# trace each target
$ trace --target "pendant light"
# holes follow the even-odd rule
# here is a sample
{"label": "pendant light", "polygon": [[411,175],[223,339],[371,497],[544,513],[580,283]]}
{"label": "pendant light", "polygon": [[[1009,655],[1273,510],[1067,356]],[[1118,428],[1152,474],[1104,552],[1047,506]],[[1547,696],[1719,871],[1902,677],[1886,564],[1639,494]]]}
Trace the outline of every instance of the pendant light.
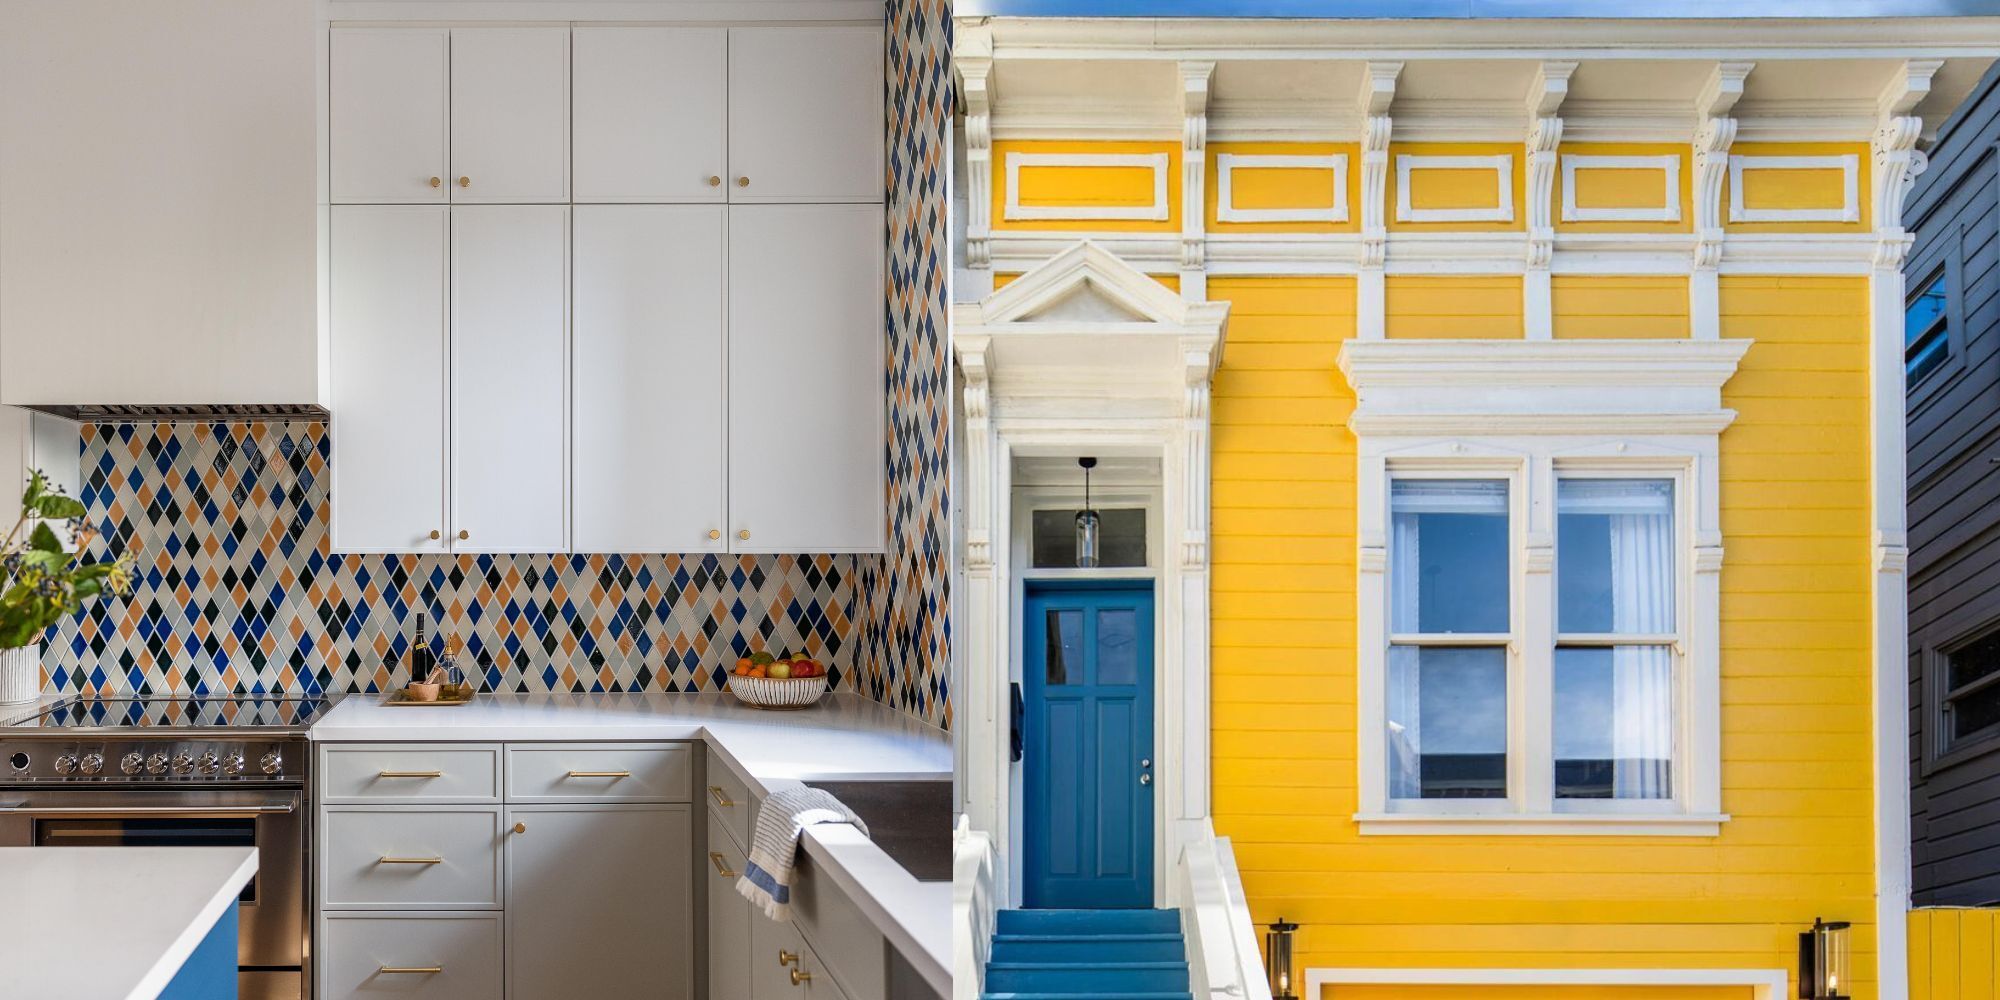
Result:
{"label": "pendant light", "polygon": [[1077,464],[1084,470],[1084,487],[1085,493],[1083,509],[1076,514],[1076,567],[1081,568],[1095,568],[1099,566],[1099,550],[1100,516],[1090,503],[1090,472],[1097,464],[1096,457],[1080,457]]}
{"label": "pendant light", "polygon": [[1269,986],[1273,1000],[1297,1000],[1291,982],[1293,939],[1299,925],[1280,918],[1268,926],[1266,937],[1266,969]]}

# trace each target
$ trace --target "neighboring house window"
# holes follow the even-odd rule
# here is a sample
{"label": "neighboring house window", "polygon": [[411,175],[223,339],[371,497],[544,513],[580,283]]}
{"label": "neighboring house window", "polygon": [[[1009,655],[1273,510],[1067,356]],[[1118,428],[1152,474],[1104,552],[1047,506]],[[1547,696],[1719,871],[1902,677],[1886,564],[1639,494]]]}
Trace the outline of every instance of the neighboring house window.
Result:
{"label": "neighboring house window", "polygon": [[1908,300],[1905,311],[1905,352],[1906,386],[1914,386],[1950,358],[1950,345],[1948,312],[1950,288],[1948,273],[1940,271],[1923,284]]}
{"label": "neighboring house window", "polygon": [[1941,701],[1943,749],[1950,750],[2000,734],[2000,631],[1993,631],[1944,653],[1939,658],[1945,688]]}

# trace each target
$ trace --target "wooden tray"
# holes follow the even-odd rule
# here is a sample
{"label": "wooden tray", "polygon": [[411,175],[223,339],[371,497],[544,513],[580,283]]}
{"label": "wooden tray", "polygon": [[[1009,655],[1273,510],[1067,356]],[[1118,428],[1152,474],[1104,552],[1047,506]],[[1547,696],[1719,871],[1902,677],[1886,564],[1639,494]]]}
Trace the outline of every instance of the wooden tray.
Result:
{"label": "wooden tray", "polygon": [[441,690],[439,697],[431,701],[422,701],[411,698],[403,688],[393,690],[381,700],[380,705],[394,707],[417,707],[462,705],[470,702],[476,693],[469,685],[461,685]]}

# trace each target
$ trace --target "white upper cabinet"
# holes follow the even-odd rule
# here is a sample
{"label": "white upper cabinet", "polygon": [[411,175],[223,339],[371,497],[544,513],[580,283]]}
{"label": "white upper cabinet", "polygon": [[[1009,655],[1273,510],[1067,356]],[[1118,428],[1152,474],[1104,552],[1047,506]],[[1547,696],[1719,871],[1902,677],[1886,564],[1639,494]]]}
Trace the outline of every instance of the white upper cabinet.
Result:
{"label": "white upper cabinet", "polygon": [[724,552],[723,315],[724,207],[683,205],[585,205],[574,209],[573,462],[575,487],[572,538],[575,551],[611,553]]}
{"label": "white upper cabinet", "polygon": [[463,206],[452,208],[451,458],[452,544],[454,552],[566,552],[566,424],[567,206]]}
{"label": "white upper cabinet", "polygon": [[330,507],[333,550],[343,552],[441,552],[446,550],[447,209],[441,206],[335,206],[331,211],[331,467],[333,476]]}
{"label": "white upper cabinet", "polygon": [[95,0],[89,3],[0,3],[0,367],[0,403],[23,405],[227,403],[322,404],[315,276],[318,267],[316,37],[313,4],[220,0]]}
{"label": "white upper cabinet", "polygon": [[570,81],[568,28],[459,28],[451,31],[451,197],[455,203],[560,203],[569,201]]}
{"label": "white upper cabinet", "polygon": [[730,208],[729,417],[730,532],[733,552],[879,552],[885,535],[884,476],[883,214],[879,205],[773,205]]}
{"label": "white upper cabinet", "polygon": [[731,202],[805,202],[882,201],[884,194],[885,51],[882,30],[871,27],[748,27],[730,29],[728,79],[730,175],[727,179]]}
{"label": "white upper cabinet", "polygon": [[720,202],[726,199],[726,30],[714,28],[648,27],[580,27],[573,31],[574,90],[572,152],[576,202]]}
{"label": "white upper cabinet", "polygon": [[398,28],[390,29],[338,29],[330,32],[330,179],[332,200],[337,203],[442,203],[448,200],[447,136],[449,129],[449,33],[444,29]]}

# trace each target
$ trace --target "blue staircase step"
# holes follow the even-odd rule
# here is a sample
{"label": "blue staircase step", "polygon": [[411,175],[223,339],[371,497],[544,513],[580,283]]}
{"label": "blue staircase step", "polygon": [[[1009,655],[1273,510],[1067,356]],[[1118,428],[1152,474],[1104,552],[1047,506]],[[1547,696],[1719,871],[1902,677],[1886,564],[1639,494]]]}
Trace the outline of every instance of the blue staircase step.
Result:
{"label": "blue staircase step", "polygon": [[988,963],[987,988],[994,993],[1088,992],[1099,995],[1116,992],[1173,992],[1186,990],[1190,981],[1187,964],[1183,961],[1167,962],[1097,962],[1088,964],[1077,962],[995,962]]}
{"label": "blue staircase step", "polygon": [[1179,911],[1147,909],[1121,910],[1050,910],[1004,910],[998,913],[997,933],[1001,935],[1032,935],[1127,934],[1180,933]]}
{"label": "blue staircase step", "polygon": [[1050,934],[1001,934],[994,937],[991,961],[1013,963],[1105,962],[1114,963],[1141,962],[1183,962],[1186,957],[1182,939],[1178,933],[1121,934],[1082,935]]}

